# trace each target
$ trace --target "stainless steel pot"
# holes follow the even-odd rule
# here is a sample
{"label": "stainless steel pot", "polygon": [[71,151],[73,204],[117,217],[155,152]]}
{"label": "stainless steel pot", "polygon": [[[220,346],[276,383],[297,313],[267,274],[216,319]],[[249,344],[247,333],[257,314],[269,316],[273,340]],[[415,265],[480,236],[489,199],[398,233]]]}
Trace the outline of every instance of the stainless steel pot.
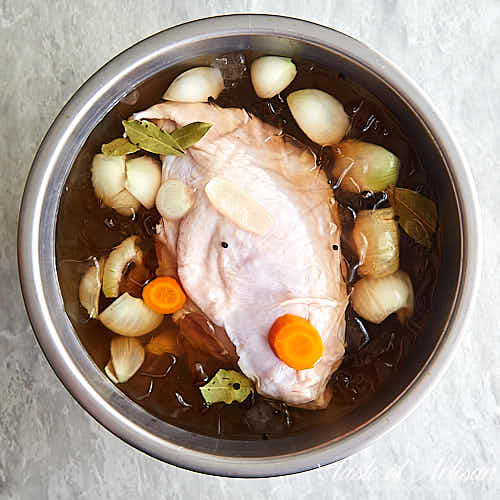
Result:
{"label": "stainless steel pot", "polygon": [[[47,134],[35,158],[24,194],[19,225],[19,267],[26,306],[39,342],[49,362],[65,386],[87,411],[113,433],[137,448],[164,461],[192,470],[227,476],[257,477],[295,473],[339,460],[366,446],[405,418],[440,379],[450,362],[457,347],[477,289],[480,272],[481,243],[478,205],[472,179],[459,148],[430,102],[409,78],[378,53],[344,34],[302,20],[266,15],[235,15],[200,20],[169,29],[141,42],[122,53],[101,69],[78,90],[61,112]],[[85,157],[85,149],[99,131],[98,124],[106,122],[121,99],[160,71],[186,61],[201,61],[209,55],[226,53],[244,49],[306,58],[337,69],[369,90],[392,110],[417,146],[439,194],[440,222],[443,228],[442,263],[434,307],[426,336],[418,339],[416,347],[399,375],[373,401],[333,425],[330,431],[310,432],[297,436],[270,441],[242,441],[220,440],[198,435],[172,426],[145,412],[110,383],[87,354],[66,314],[56,270],[55,235],[60,199],[66,181],[75,170],[74,159]],[[65,297],[67,305],[77,297]]]}

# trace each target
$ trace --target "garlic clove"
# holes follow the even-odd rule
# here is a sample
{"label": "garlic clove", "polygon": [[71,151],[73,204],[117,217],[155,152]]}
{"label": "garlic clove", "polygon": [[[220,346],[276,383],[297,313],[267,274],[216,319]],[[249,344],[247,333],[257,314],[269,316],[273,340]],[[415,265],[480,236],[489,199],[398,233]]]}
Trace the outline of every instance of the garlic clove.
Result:
{"label": "garlic clove", "polygon": [[113,198],[121,192],[125,186],[125,156],[106,156],[103,154],[96,154],[93,159],[91,171],[92,175],[92,183],[96,196],[107,206],[111,206]]}
{"label": "garlic clove", "polygon": [[98,318],[106,328],[119,335],[130,337],[135,337],[144,335],[151,332],[159,326],[163,320],[164,315],[151,310],[145,304],[142,299],[132,297],[128,293],[124,293],[102,312]]}
{"label": "garlic clove", "polygon": [[159,161],[148,156],[144,156],[133,159],[126,160],[126,181],[125,185],[128,192],[144,206],[149,210],[154,206],[157,193],[161,183],[161,165]]}
{"label": "garlic clove", "polygon": [[412,317],[414,309],[414,295],[412,283],[407,273],[403,271],[398,271],[382,278],[373,278],[367,277],[362,279],[355,283],[351,297],[351,303],[356,313],[361,317],[373,323],[380,324],[392,313],[397,313],[398,318],[401,323],[405,323]]}
{"label": "garlic clove", "polygon": [[184,102],[207,102],[211,96],[215,100],[224,88],[224,83],[220,69],[209,67],[197,67],[186,71],[175,78],[163,95],[163,99],[171,101]]}
{"label": "garlic clove", "polygon": [[[123,383],[127,381],[139,370],[143,363],[145,358],[145,352],[144,348],[138,339],[127,337],[116,337],[112,339],[110,348],[111,354],[111,361],[114,374],[118,383]],[[112,374],[111,369],[107,370]]]}
{"label": "garlic clove", "polygon": [[99,297],[101,289],[104,269],[105,258],[97,259],[93,258],[93,262],[89,269],[85,273],[82,277],[79,288],[79,299],[81,304],[87,311],[90,318],[95,318],[98,316],[99,302]]}
{"label": "garlic clove", "polygon": [[209,181],[205,187],[205,192],[209,200],[218,212],[229,219],[235,224],[243,230],[262,235],[266,234],[270,229],[274,222],[272,216],[257,201],[231,182],[221,177],[214,177]]}
{"label": "garlic clove", "polygon": [[126,239],[110,253],[104,265],[103,280],[103,292],[105,296],[109,298],[118,296],[120,282],[128,264],[132,261],[138,265],[143,263],[143,252],[138,246],[139,236],[131,236]]}
{"label": "garlic clove", "polygon": [[352,234],[354,243],[357,250],[359,262],[358,272],[359,276],[382,277],[394,273],[399,269],[399,239],[398,226],[395,220],[394,208],[386,208],[377,210],[360,210],[357,214]]}
{"label": "garlic clove", "polygon": [[342,104],[336,99],[327,93],[316,89],[305,89],[293,92],[287,97],[287,103],[294,118],[301,129],[311,140],[320,145],[328,145],[337,144],[344,137],[349,125],[349,119],[345,112]]}
{"label": "garlic clove", "polygon": [[160,185],[156,198],[156,206],[160,214],[165,218],[169,220],[178,220],[185,216],[187,212],[191,209],[194,203],[194,195],[193,190],[182,181],[175,179],[169,179]]}
{"label": "garlic clove", "polygon": [[388,186],[397,184],[399,172],[400,161],[393,153],[378,145],[356,140],[345,140],[335,148],[335,161],[332,173],[337,180],[337,186],[343,190],[356,193],[366,191],[384,191]]}
{"label": "garlic clove", "polygon": [[251,78],[254,89],[257,95],[261,98],[272,98],[284,90],[293,80],[297,74],[297,70],[295,65],[290,58],[277,56],[264,56],[258,58],[252,62],[251,69]]}

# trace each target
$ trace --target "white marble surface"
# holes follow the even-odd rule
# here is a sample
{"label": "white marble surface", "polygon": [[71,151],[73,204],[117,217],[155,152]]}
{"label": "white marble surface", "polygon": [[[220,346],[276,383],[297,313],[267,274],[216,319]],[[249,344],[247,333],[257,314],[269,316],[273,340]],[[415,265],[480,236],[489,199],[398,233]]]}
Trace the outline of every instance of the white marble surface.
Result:
{"label": "white marble surface", "polygon": [[[261,0],[220,1],[182,0],[132,1],[4,0],[0,2],[0,106],[2,122],[0,134],[0,497],[4,499],[114,499],[125,498],[178,499],[237,499],[424,498],[431,499],[500,498],[498,447],[500,443],[499,300],[500,234],[498,227],[500,177],[498,160],[500,99],[500,2],[496,0],[405,1]],[[56,113],[79,85],[104,63],[131,44],[162,29],[191,19],[230,12],[260,12],[284,14],[308,19],[339,29],[375,47],[408,72],[429,94],[461,142],[477,183],[484,217],[486,261],[481,293],[468,334],[444,380],[411,417],[378,443],[339,464],[292,477],[257,480],[236,480],[205,477],[164,464],[128,447],[95,422],[73,400],[50,369],[36,343],[23,307],[18,284],[15,247],[17,215],[23,184],[36,149]]]}

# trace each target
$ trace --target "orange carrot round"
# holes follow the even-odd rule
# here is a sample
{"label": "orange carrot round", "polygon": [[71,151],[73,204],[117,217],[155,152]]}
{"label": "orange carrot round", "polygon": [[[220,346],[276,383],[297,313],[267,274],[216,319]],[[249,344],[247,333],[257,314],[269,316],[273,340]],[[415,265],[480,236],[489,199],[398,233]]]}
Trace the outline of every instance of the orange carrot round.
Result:
{"label": "orange carrot round", "polygon": [[186,296],[176,279],[169,277],[158,277],[149,282],[143,289],[142,295],[145,303],[150,309],[163,314],[170,314],[175,312],[182,308],[186,300]]}
{"label": "orange carrot round", "polygon": [[268,339],[270,345],[277,357],[290,367],[299,370],[313,368],[318,359],[323,355],[324,349],[323,342],[316,328],[308,321],[301,317],[289,314],[286,314],[276,319],[269,332]]}

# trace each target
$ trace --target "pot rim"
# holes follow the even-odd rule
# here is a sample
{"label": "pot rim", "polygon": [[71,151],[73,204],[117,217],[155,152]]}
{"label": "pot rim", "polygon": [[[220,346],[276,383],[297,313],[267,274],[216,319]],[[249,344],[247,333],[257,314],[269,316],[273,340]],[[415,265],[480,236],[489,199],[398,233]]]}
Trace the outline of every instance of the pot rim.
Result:
{"label": "pot rim", "polygon": [[[471,174],[464,157],[451,132],[425,94],[413,81],[382,55],[348,35],[308,21],[266,14],[235,14],[201,19],[170,28],[143,40],[118,55],[87,80],[66,104],[53,123],[42,142],[31,168],[22,201],[18,231],[18,260],[22,290],[28,314],[39,343],[48,361],[64,385],[85,410],[111,432],[133,446],[159,459],[186,469],[222,476],[243,477],[265,477],[296,473],[332,463],[358,451],[384,435],[410,414],[439,381],[449,365],[462,337],[479,286],[482,246],[478,199]],[[345,55],[380,77],[412,108],[438,145],[450,170],[460,211],[463,258],[460,273],[460,283],[444,333],[423,368],[408,387],[380,413],[342,439],[300,453],[255,459],[215,455],[181,447],[155,436],[128,419],[98,393],[87,380],[88,375],[79,370],[62,341],[58,329],[72,327],[63,310],[59,310],[51,299],[62,302],[55,265],[55,238],[46,237],[55,234],[55,215],[59,201],[60,191],[51,185],[57,161],[71,137],[73,141],[77,130],[86,131],[79,139],[78,151],[94,125],[85,122],[86,116],[98,100],[110,92],[117,81],[127,78],[137,69],[174,45],[188,44],[198,39],[245,34],[250,35],[270,35],[304,41]],[[123,96],[116,94],[102,113],[109,111]],[[70,168],[69,164],[59,185],[63,185]],[[150,76],[141,74],[140,82]]]}

